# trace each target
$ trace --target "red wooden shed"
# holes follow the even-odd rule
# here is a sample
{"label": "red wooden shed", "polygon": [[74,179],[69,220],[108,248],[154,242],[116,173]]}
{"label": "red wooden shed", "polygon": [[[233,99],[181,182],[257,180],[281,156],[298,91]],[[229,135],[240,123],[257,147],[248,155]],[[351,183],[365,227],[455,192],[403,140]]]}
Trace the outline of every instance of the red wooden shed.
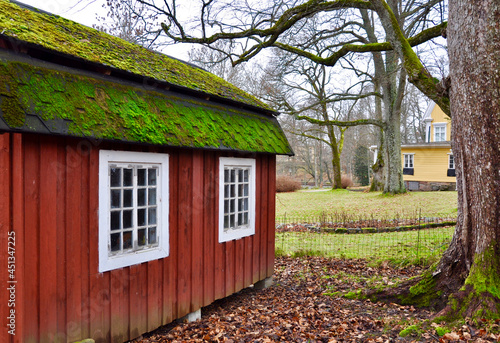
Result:
{"label": "red wooden shed", "polygon": [[0,0],[0,226],[1,342],[72,342],[90,338],[98,342],[123,342],[175,320],[272,275],[274,256],[275,155],[293,154],[272,110],[256,99],[201,69],[64,19],[7,1]]}

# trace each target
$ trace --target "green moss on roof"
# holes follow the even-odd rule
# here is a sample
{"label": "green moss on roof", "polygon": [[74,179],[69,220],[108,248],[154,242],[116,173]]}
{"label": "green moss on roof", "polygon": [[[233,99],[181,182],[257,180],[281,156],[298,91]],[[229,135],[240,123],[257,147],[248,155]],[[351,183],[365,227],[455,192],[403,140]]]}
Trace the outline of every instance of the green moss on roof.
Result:
{"label": "green moss on roof", "polygon": [[27,42],[39,45],[45,48],[81,58],[85,60],[120,69],[125,71],[199,91],[256,106],[269,109],[269,107],[257,99],[218,77],[201,69],[191,66],[162,54],[147,49],[99,31],[57,16],[49,15],[22,8],[5,0],[0,0],[0,35],[12,37]]}
{"label": "green moss on roof", "polygon": [[[52,133],[83,137],[88,137],[182,147],[224,149],[253,152],[263,152],[277,154],[292,154],[291,150],[284,134],[275,118],[220,106],[198,100],[177,97],[170,92],[159,92],[87,76],[11,60],[4,57],[0,62],[0,101],[1,116],[9,127],[26,131],[41,132],[40,126]],[[42,125],[30,127],[32,117],[36,118]]]}

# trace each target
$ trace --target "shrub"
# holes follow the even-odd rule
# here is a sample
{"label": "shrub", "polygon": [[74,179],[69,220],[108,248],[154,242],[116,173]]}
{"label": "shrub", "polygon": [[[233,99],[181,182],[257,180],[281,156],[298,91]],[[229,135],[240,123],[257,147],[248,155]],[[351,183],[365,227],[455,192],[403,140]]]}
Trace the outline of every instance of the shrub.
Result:
{"label": "shrub", "polygon": [[281,175],[276,177],[276,191],[279,192],[293,192],[298,190],[301,189],[301,182],[289,176],[283,175]]}
{"label": "shrub", "polygon": [[346,175],[342,175],[341,180],[341,185],[343,189],[345,189],[353,186],[353,182],[351,178],[350,177]]}

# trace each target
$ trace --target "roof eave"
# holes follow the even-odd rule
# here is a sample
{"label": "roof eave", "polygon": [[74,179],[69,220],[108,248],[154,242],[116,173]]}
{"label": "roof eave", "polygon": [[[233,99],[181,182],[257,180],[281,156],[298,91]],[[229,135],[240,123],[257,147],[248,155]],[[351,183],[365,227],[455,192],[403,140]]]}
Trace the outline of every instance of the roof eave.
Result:
{"label": "roof eave", "polygon": [[[50,57],[55,57],[59,59],[58,64],[64,65],[72,68],[87,71],[97,72],[104,75],[112,75],[116,77],[161,89],[165,89],[207,100],[217,103],[230,105],[269,116],[277,117],[279,112],[228,98],[193,89],[187,87],[141,75],[125,70],[117,68],[112,66],[94,62],[88,60],[77,56],[60,52],[56,50],[49,49],[37,44],[17,39],[13,37],[4,35],[0,33],[0,47],[15,51],[43,61],[51,62],[55,59]],[[7,41],[11,46],[6,46]]]}

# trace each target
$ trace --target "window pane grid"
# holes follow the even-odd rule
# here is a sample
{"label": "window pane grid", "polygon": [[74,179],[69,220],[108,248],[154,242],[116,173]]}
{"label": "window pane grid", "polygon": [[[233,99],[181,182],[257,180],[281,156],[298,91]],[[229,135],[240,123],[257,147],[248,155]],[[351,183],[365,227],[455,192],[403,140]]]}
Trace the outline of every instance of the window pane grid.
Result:
{"label": "window pane grid", "polygon": [[413,155],[409,154],[405,154],[404,157],[404,168],[413,168]]}
{"label": "window pane grid", "polygon": [[446,139],[445,134],[446,128],[443,126],[435,126],[435,142],[439,142],[447,140]]}
{"label": "window pane grid", "polygon": [[150,166],[123,164],[113,164],[109,166],[110,188],[110,224],[109,243],[110,241],[109,255],[117,255],[153,247],[158,245],[157,225],[158,219],[157,207],[158,205],[157,176],[159,169],[157,166]]}
{"label": "window pane grid", "polygon": [[245,227],[249,225],[249,176],[250,168],[246,167],[232,167],[228,166],[224,168],[224,231],[237,229]]}
{"label": "window pane grid", "polygon": [[453,154],[452,156],[450,153],[449,158],[449,169],[455,169],[455,166]]}

